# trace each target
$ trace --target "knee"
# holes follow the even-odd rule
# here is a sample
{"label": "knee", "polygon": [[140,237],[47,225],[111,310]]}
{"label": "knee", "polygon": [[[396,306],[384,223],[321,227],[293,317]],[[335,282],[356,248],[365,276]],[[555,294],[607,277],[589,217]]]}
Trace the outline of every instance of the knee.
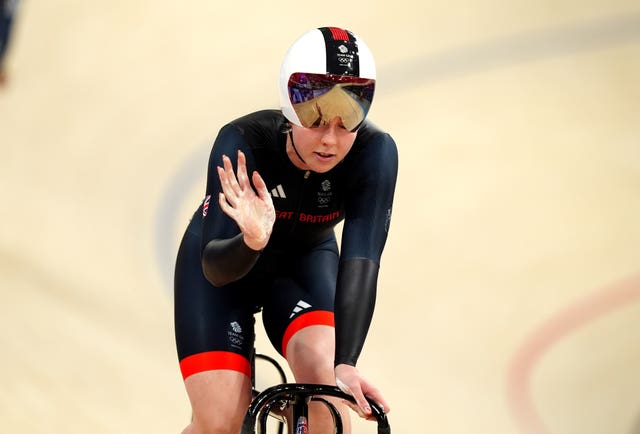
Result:
{"label": "knee", "polygon": [[250,401],[250,379],[243,374],[235,371],[216,370],[202,372],[188,377],[185,382],[191,403],[193,415],[191,424],[184,430],[182,434],[237,434],[240,430],[242,422]]}
{"label": "knee", "polygon": [[226,402],[220,401],[213,407],[203,412],[201,407],[194,415],[191,425],[194,431],[185,433],[186,434],[236,434],[240,432],[245,415],[249,405],[231,400],[234,403],[230,405]]}
{"label": "knee", "polygon": [[325,341],[318,339],[306,339],[302,338],[300,339],[292,340],[287,348],[287,359],[315,361],[313,362],[324,364],[333,360],[334,354],[334,346]]}
{"label": "knee", "polygon": [[311,336],[302,334],[289,342],[287,349],[287,359],[297,381],[301,382],[322,383],[333,382],[334,343],[333,335],[317,336],[319,335]]}

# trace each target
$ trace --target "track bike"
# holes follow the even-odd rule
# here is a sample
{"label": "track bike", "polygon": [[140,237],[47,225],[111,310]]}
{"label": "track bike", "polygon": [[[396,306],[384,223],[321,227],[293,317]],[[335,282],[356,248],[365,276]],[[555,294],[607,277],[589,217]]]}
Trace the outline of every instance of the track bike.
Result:
{"label": "track bike", "polygon": [[[256,427],[258,434],[267,434],[268,417],[273,417],[277,419],[277,429],[279,434],[283,434],[285,424],[289,434],[307,434],[309,423],[308,406],[311,401],[323,403],[329,410],[333,418],[335,429],[335,434],[343,434],[343,424],[341,416],[337,408],[325,397],[335,397],[355,403],[355,399],[350,395],[343,392],[336,386],[312,384],[288,383],[285,372],[276,360],[263,354],[256,353],[254,349],[254,355],[251,360],[252,368],[252,382],[253,398],[244,419],[241,434],[256,434]],[[266,361],[279,372],[281,383],[267,388],[262,391],[256,390],[255,371],[256,359]],[[377,423],[377,434],[390,434],[390,426],[386,415],[377,403],[367,398]]]}

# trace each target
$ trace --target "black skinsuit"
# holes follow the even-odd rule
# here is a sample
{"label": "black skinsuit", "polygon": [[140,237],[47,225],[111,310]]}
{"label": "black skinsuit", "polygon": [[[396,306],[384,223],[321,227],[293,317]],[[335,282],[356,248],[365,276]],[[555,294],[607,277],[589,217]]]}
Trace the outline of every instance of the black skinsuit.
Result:
{"label": "black skinsuit", "polygon": [[[274,347],[286,357],[286,343],[293,332],[312,324],[334,325],[335,311],[336,345],[335,362],[355,365],[365,340],[374,308],[379,264],[389,228],[398,165],[397,148],[391,137],[366,121],[359,130],[353,146],[345,159],[329,172],[321,174],[297,169],[286,154],[287,122],[279,110],[264,110],[240,118],[222,128],[214,144],[209,161],[206,198],[195,213],[184,235],[178,255],[175,277],[175,313],[177,345],[183,376],[209,369],[233,369],[246,372],[254,340],[253,317],[257,307],[262,307],[265,327]],[[235,222],[223,213],[218,204],[218,195],[221,189],[216,167],[222,165],[222,154],[229,156],[236,168],[238,149],[246,155],[249,178],[255,169],[262,177],[271,193],[276,213],[276,221],[268,244],[260,253],[247,248]],[[342,241],[338,251],[334,228],[343,219]]]}

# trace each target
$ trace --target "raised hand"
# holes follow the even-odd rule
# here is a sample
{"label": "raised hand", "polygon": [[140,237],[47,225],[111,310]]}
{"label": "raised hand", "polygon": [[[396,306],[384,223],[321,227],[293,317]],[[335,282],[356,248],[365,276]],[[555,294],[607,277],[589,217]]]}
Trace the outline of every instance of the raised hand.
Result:
{"label": "raised hand", "polygon": [[222,210],[237,223],[243,234],[245,243],[253,250],[261,250],[266,246],[272,231],[275,220],[275,211],[272,200],[265,183],[256,170],[252,175],[253,189],[248,177],[246,165],[246,158],[243,152],[238,151],[237,177],[234,173],[230,159],[223,154],[223,167],[218,167],[218,173],[222,188],[219,198],[219,203]]}

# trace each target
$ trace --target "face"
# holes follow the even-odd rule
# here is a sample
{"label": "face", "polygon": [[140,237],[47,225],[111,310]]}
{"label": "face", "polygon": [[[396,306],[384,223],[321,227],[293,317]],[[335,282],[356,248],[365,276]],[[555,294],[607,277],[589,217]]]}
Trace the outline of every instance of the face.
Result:
{"label": "face", "polygon": [[292,125],[292,130],[295,146],[303,161],[297,155],[289,138],[287,142],[287,154],[295,166],[303,170],[310,170],[319,173],[324,173],[332,169],[340,162],[344,159],[350,150],[356,138],[357,133],[347,130],[339,117],[336,117],[327,124],[312,128],[308,128]]}

